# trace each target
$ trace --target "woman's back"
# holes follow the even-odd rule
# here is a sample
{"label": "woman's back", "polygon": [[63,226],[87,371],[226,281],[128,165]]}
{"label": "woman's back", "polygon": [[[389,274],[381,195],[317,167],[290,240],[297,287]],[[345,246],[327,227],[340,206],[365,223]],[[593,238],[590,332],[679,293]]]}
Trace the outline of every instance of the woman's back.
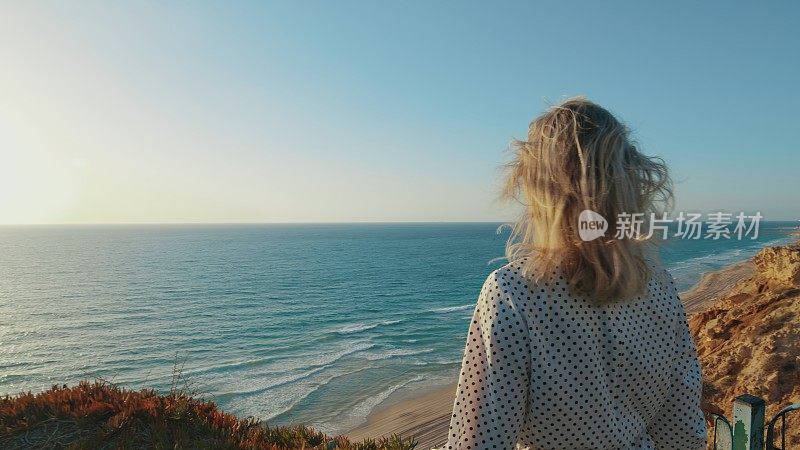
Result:
{"label": "woman's back", "polygon": [[[695,348],[688,331],[685,315],[671,276],[649,259],[656,251],[652,232],[644,237],[624,231],[636,216],[651,224],[672,202],[672,184],[665,164],[658,158],[644,155],[630,137],[628,128],[607,110],[579,96],[554,106],[530,123],[527,139],[513,142],[514,158],[509,164],[504,196],[525,206],[506,244],[506,257],[511,263],[492,273],[484,284],[470,325],[448,440],[449,449],[510,449],[514,448],[574,450],[589,449],[642,449],[698,450],[705,447],[706,427],[700,406],[701,376]],[[589,233],[586,217],[592,217],[595,232]]]}
{"label": "woman's back", "polygon": [[671,276],[657,265],[651,265],[653,275],[645,293],[630,301],[593,303],[584,296],[572,295],[563,276],[556,272],[548,282],[533,283],[522,275],[523,260],[497,269],[487,279],[481,291],[470,326],[449,432],[447,449],[703,449],[706,445],[706,426],[699,405],[701,376],[694,345],[689,334],[684,311]]}

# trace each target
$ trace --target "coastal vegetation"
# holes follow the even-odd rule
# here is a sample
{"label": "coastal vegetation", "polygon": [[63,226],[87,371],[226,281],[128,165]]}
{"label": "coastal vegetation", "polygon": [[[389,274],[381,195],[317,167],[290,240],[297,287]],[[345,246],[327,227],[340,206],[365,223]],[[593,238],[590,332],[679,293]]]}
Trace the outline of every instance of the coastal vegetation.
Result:
{"label": "coastal vegetation", "polygon": [[0,399],[0,449],[49,449],[53,448],[74,449],[237,449],[260,450],[297,449],[356,450],[413,450],[417,442],[396,436],[352,442],[345,436],[330,436],[303,425],[284,427],[265,424],[253,418],[242,419],[222,411],[212,402],[196,398],[182,389],[174,389],[162,394],[150,389],[135,391],[122,388],[106,381],[98,380],[92,382],[84,381],[75,386],[57,385],[42,393],[25,393]]}

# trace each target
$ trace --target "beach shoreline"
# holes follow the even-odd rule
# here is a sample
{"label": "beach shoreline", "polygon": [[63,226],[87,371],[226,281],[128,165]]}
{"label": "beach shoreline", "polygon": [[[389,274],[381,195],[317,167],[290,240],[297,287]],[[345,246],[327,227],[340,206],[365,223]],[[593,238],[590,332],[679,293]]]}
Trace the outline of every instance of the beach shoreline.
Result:
{"label": "beach shoreline", "polygon": [[[362,423],[343,434],[354,440],[360,440],[364,438],[376,438],[396,433],[403,437],[413,437],[417,440],[419,449],[428,449],[445,443],[457,387],[457,379],[449,384],[422,390],[403,397],[388,398],[373,408]],[[715,271],[706,272],[694,286],[680,294],[687,316],[693,315],[705,311],[721,293],[728,291],[741,280],[752,276],[755,272],[755,266],[751,257],[731,264]]]}

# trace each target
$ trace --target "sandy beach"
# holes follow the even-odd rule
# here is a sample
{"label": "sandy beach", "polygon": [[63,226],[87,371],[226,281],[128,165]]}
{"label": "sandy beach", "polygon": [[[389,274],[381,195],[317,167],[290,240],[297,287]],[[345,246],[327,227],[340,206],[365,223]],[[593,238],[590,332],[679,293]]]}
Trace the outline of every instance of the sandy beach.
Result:
{"label": "sandy beach", "polygon": [[[396,433],[404,437],[415,437],[418,442],[417,449],[428,449],[442,445],[446,442],[448,427],[456,390],[456,379],[452,384],[431,390],[416,396],[380,405],[370,413],[364,423],[346,433],[353,440],[386,436]],[[728,266],[718,271],[706,273],[695,286],[680,294],[688,315],[703,312],[719,294],[727,291],[741,280],[754,274],[755,267],[752,261],[748,259]]]}

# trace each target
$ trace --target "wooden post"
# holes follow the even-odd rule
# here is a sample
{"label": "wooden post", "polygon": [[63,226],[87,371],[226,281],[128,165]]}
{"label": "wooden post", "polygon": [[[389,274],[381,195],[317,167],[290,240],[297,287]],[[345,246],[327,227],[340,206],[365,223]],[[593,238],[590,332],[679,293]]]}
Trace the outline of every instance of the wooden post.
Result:
{"label": "wooden post", "polygon": [[737,397],[734,402],[733,411],[733,450],[764,450],[764,437],[763,432],[765,416],[765,400],[748,394],[744,394]]}

